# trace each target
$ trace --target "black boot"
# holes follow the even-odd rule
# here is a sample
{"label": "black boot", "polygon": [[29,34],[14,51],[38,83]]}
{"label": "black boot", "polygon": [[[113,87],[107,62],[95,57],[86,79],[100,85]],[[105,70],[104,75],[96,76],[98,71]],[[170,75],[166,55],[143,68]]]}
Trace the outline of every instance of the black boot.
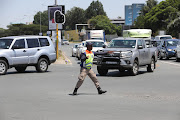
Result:
{"label": "black boot", "polygon": [[99,87],[96,89],[98,90],[98,94],[102,94],[107,92],[108,91],[104,91]]}
{"label": "black boot", "polygon": [[73,95],[77,95],[77,92],[78,88],[75,88],[73,92]]}

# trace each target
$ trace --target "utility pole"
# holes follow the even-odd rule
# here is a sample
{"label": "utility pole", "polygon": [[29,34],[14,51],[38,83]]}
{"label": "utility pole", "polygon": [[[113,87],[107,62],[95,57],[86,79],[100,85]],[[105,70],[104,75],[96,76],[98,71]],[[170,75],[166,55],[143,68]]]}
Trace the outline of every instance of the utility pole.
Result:
{"label": "utility pole", "polygon": [[41,10],[40,12],[40,35],[41,33]]}
{"label": "utility pole", "polygon": [[57,5],[57,0],[55,0],[55,5]]}

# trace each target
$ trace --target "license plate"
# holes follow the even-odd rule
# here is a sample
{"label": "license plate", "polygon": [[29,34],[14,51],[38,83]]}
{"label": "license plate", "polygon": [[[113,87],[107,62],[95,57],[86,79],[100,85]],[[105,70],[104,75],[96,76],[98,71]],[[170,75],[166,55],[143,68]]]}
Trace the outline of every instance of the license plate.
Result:
{"label": "license plate", "polygon": [[112,62],[106,61],[106,64],[117,64],[117,62]]}

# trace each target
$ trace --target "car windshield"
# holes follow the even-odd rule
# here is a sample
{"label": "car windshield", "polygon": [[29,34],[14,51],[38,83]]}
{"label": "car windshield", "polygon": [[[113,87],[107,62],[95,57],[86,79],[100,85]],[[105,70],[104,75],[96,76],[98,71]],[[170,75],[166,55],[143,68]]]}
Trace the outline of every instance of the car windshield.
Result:
{"label": "car windshield", "polygon": [[104,43],[105,42],[90,42],[94,45],[91,46],[96,47],[103,47]]}
{"label": "car windshield", "polygon": [[77,48],[78,46],[79,45],[75,45],[74,48]]}
{"label": "car windshield", "polygon": [[162,41],[151,41],[153,45],[153,46],[158,47],[156,46],[160,46],[161,42]]}
{"label": "car windshield", "polygon": [[177,46],[178,42],[179,41],[167,41],[167,46]]}
{"label": "car windshield", "polygon": [[109,43],[108,48],[135,48],[136,44],[136,40],[113,40]]}
{"label": "car windshield", "polygon": [[0,49],[9,49],[10,46],[13,40],[14,39],[0,39]]}
{"label": "car windshield", "polygon": [[162,37],[159,39],[173,39],[170,37]]}
{"label": "car windshield", "polygon": [[92,38],[90,39],[97,40],[104,40],[101,38]]}

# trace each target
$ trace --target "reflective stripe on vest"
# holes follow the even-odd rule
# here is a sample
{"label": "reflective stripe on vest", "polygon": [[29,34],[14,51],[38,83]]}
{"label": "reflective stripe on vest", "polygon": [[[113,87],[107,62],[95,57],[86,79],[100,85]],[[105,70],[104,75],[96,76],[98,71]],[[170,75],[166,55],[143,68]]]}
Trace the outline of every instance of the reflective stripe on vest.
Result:
{"label": "reflective stripe on vest", "polygon": [[85,53],[87,58],[88,55],[89,57],[90,58],[86,59],[85,64],[86,69],[91,69],[94,57],[94,54],[91,50],[90,53],[87,49]]}

